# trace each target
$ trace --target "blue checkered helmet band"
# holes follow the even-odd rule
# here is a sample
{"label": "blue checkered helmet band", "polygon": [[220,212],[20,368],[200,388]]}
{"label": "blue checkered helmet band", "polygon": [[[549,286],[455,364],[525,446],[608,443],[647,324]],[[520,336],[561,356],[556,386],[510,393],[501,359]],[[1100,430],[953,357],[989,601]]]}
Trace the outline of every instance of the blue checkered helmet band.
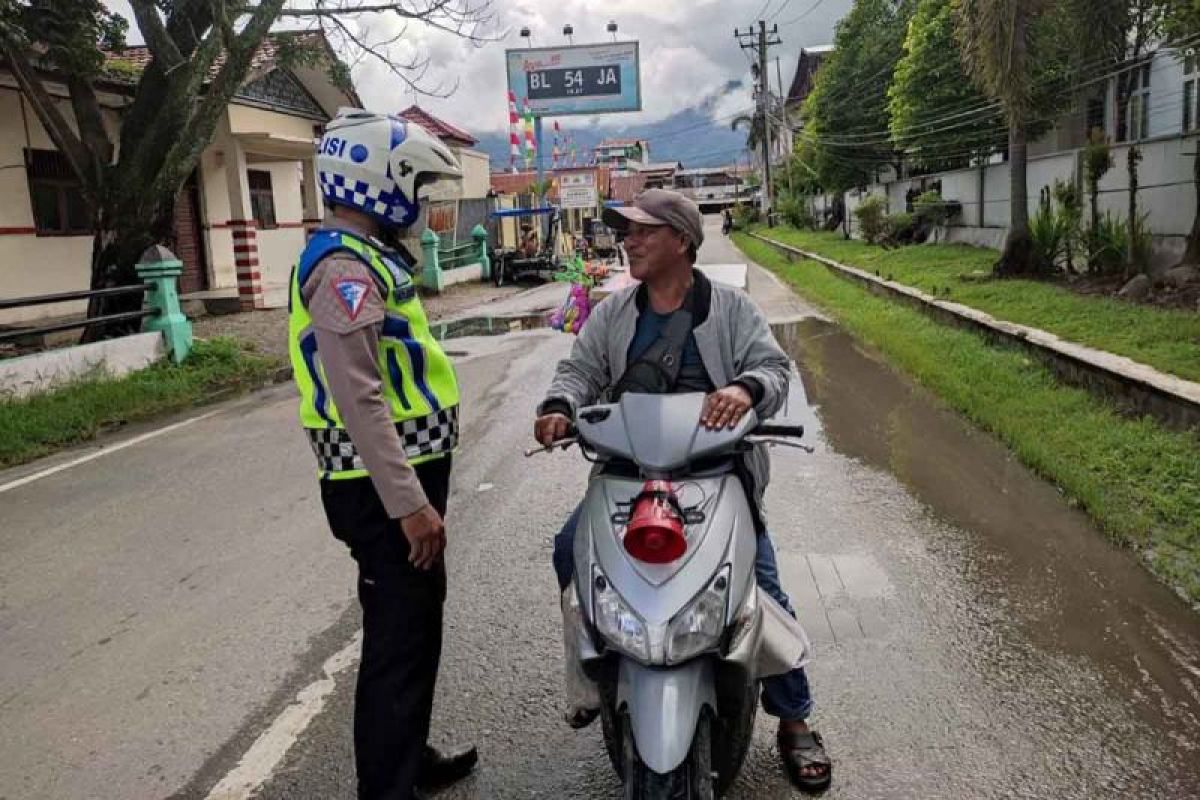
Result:
{"label": "blue checkered helmet band", "polygon": [[331,202],[343,204],[362,211],[378,219],[385,224],[409,227],[416,221],[419,209],[407,200],[399,190],[394,187],[390,191],[372,183],[343,174],[321,171],[319,177],[322,193]]}

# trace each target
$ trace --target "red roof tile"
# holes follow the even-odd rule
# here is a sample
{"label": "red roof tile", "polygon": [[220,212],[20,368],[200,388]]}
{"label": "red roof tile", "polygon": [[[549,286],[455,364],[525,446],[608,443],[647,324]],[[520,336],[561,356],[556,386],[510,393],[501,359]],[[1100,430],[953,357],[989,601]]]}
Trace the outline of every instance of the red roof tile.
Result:
{"label": "red roof tile", "polygon": [[[248,75],[252,75],[273,64],[278,53],[280,43],[287,39],[306,44],[315,44],[326,46],[323,34],[316,31],[283,31],[270,34],[262,43],[252,59]],[[153,59],[148,47],[144,45],[132,45],[121,51],[106,52],[105,56],[107,65],[128,65],[138,72],[144,70]],[[209,78],[214,77],[224,63],[226,55],[222,54],[215,59],[209,71]]]}
{"label": "red roof tile", "polygon": [[462,129],[438,118],[416,105],[414,105],[399,113],[400,117],[417,124],[439,138],[468,147],[472,147],[478,143],[477,139]]}

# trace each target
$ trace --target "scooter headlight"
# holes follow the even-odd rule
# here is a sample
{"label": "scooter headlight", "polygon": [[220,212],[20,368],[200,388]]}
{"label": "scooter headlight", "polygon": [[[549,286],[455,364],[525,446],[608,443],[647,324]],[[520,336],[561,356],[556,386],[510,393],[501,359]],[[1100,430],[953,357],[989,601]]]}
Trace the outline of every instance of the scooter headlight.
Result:
{"label": "scooter headlight", "polygon": [[604,639],[618,649],[643,662],[648,662],[650,657],[649,640],[645,623],[638,615],[631,610],[599,569],[595,569],[593,576],[593,604],[596,628]]}
{"label": "scooter headlight", "polygon": [[730,567],[726,565],[713,580],[669,625],[666,640],[666,656],[668,663],[679,663],[706,651],[717,647],[725,627],[728,600]]}

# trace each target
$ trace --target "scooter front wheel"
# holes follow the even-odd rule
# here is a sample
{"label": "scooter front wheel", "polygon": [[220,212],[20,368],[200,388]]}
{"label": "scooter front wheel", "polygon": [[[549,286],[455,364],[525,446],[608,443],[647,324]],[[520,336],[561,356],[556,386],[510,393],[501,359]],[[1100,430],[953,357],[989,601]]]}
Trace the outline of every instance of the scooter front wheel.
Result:
{"label": "scooter front wheel", "polygon": [[716,776],[712,768],[712,724],[710,714],[706,711],[700,715],[687,759],[678,767],[669,773],[664,774],[655,772],[645,765],[638,754],[628,716],[623,716],[622,754],[625,800],[713,800],[716,796]]}

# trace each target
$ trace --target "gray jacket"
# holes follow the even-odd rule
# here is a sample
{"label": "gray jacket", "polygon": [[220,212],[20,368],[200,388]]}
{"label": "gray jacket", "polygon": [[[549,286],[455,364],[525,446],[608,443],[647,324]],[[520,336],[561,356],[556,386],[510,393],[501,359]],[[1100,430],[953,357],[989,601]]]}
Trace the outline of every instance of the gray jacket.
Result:
{"label": "gray jacket", "polygon": [[[761,421],[770,418],[782,408],[788,392],[790,361],[772,334],[765,316],[745,291],[713,283],[696,271],[696,292],[710,292],[707,317],[692,331],[706,371],[716,386],[721,387],[740,381],[757,388],[755,412]],[[640,312],[637,299],[639,286],[622,289],[599,304],[592,312],[574,344],[571,355],[560,362],[539,413],[547,407],[566,403],[573,414],[580,408],[601,401],[627,369],[627,356]],[[758,446],[745,460],[754,483],[757,505],[762,510],[762,495],[769,479],[769,459],[765,447]]]}

